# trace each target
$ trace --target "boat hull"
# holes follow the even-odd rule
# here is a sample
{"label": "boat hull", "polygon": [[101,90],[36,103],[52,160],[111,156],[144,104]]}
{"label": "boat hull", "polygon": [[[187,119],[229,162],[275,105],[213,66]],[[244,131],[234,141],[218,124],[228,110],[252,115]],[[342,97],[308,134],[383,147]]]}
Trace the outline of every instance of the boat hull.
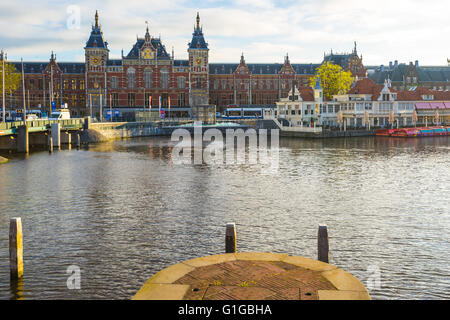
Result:
{"label": "boat hull", "polygon": [[376,132],[376,136],[399,137],[423,137],[446,136],[450,136],[450,127],[437,126],[435,127],[422,127],[412,128],[390,129],[381,129]]}

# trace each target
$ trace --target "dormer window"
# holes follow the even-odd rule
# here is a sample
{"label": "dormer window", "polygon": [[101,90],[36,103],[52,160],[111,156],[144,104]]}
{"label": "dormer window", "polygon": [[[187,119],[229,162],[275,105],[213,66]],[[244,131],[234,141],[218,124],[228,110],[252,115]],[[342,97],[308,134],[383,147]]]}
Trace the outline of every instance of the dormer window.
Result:
{"label": "dormer window", "polygon": [[383,94],[382,99],[384,101],[390,101],[390,95],[388,94]]}

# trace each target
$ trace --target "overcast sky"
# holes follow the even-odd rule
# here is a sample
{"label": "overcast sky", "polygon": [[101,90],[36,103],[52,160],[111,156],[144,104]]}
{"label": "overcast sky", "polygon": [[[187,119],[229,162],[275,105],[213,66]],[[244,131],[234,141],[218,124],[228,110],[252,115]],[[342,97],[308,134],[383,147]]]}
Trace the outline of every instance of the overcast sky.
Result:
{"label": "overcast sky", "polygon": [[[149,21],[150,35],[160,36],[168,51],[174,50],[176,59],[187,59],[187,44],[191,39],[197,10],[199,10],[204,33],[210,49],[210,62],[239,62],[240,54],[244,53],[247,62],[283,62],[283,58],[287,52],[292,63],[320,63],[325,52],[350,52],[357,40],[359,54],[363,54],[363,62],[367,65],[387,64],[395,59],[406,63],[417,60],[423,65],[446,65],[450,54],[450,0],[379,0],[375,1],[357,0],[244,0],[229,1],[209,0],[124,0],[49,1],[22,0],[18,1],[1,1],[0,6],[0,46],[7,50],[9,60],[16,60],[47,61],[53,49],[59,61],[84,61],[84,45],[88,38],[94,19],[95,10],[99,9],[100,21],[105,39],[109,44],[111,58],[120,58],[121,50],[127,54],[136,40],[136,36],[143,37],[145,33],[145,21]],[[78,21],[77,11],[81,12]]]}

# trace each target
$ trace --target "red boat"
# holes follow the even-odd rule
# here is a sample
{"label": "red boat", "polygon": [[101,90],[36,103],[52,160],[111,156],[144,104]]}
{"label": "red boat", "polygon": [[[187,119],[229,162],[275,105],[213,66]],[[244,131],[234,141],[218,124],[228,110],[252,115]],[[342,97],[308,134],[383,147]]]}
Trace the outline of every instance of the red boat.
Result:
{"label": "red boat", "polygon": [[445,136],[450,135],[450,127],[436,126],[432,127],[420,127],[412,128],[390,129],[383,129],[376,131],[376,135],[379,136],[405,137],[422,137],[441,136]]}
{"label": "red boat", "polygon": [[379,129],[381,130],[377,130],[376,133],[377,136],[391,136],[399,129]]}
{"label": "red boat", "polygon": [[397,137],[415,137],[420,136],[421,132],[420,128],[405,128],[401,129],[395,130],[397,131],[393,133],[392,136]]}

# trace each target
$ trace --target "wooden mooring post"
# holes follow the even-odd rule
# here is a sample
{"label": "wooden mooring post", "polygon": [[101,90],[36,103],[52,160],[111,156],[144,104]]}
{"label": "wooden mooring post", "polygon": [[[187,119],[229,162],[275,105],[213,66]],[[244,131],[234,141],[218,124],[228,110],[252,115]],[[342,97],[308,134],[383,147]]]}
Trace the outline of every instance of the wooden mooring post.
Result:
{"label": "wooden mooring post", "polygon": [[49,150],[48,148],[49,153],[52,153],[53,151],[53,140],[51,136],[49,136],[48,141],[48,146]]}
{"label": "wooden mooring post", "polygon": [[17,280],[23,276],[23,238],[21,218],[20,217],[10,218],[9,243],[10,265],[10,275],[12,280]]}
{"label": "wooden mooring post", "polygon": [[226,227],[225,244],[225,252],[228,253],[235,253],[237,250],[237,242],[236,231],[236,227],[235,223],[227,223]]}
{"label": "wooden mooring post", "polygon": [[329,242],[328,237],[327,226],[325,225],[319,225],[318,234],[318,260],[327,263],[329,263]]}
{"label": "wooden mooring post", "polygon": [[77,133],[76,146],[78,150],[80,147],[81,142],[81,138],[79,133]]}

